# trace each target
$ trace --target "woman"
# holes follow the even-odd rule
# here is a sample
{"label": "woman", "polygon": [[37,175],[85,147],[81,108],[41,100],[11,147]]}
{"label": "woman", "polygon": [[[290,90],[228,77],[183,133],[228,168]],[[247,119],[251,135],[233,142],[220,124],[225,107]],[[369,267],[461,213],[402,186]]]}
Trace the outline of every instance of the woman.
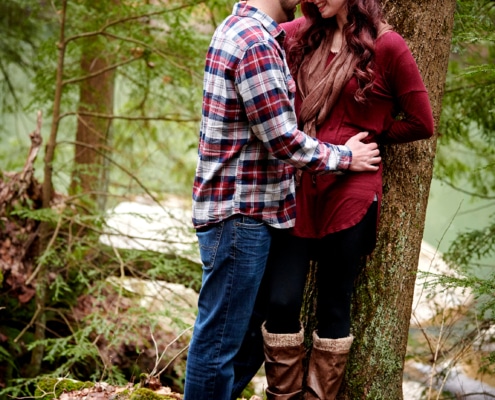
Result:
{"label": "woman", "polygon": [[[309,259],[318,261],[317,284],[317,329],[313,334],[313,345],[310,357],[305,399],[334,400],[341,383],[346,362],[353,338],[350,332],[350,311],[353,283],[359,271],[361,256],[371,253],[375,245],[376,230],[382,193],[381,165],[379,171],[338,175],[314,175],[305,172],[298,175],[296,226],[289,235],[277,238],[272,246],[268,270],[269,294],[267,318],[263,328],[268,398],[298,399],[302,390],[303,332],[299,318]],[[290,70],[297,83],[296,109],[300,126],[305,132],[325,142],[340,144],[359,131],[369,131],[368,139],[380,143],[402,143],[431,137],[433,133],[433,118],[427,93],[416,64],[403,38],[383,21],[379,0],[302,0],[301,7],[304,17],[283,25],[287,33],[285,44]]]}

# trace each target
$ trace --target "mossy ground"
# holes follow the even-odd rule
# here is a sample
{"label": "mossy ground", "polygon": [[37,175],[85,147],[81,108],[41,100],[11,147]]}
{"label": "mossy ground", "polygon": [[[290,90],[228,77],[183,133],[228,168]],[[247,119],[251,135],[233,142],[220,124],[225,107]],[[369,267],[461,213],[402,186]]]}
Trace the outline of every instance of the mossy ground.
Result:
{"label": "mossy ground", "polygon": [[51,378],[41,380],[35,393],[35,398],[39,400],[81,400],[90,398],[97,400],[182,400],[182,394],[173,392],[169,388],[161,386],[155,386],[152,388],[142,387],[141,384],[129,384],[126,386],[114,386],[104,383],[81,382],[70,379],[57,379]]}

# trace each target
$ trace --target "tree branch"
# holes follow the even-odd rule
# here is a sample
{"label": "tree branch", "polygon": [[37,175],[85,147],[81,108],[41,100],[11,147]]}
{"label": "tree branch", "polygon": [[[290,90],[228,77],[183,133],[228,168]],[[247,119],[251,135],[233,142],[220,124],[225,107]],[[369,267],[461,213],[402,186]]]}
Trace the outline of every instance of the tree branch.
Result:
{"label": "tree branch", "polygon": [[129,116],[108,114],[89,112],[74,111],[72,112],[67,112],[60,115],[60,119],[69,116],[75,115],[113,120],[116,119],[134,121],[145,121],[156,120],[178,122],[198,122],[200,118],[182,118],[178,117],[156,116],[152,116],[148,117],[144,116],[135,116],[137,117]]}
{"label": "tree branch", "polygon": [[452,188],[457,191],[468,195],[474,197],[487,200],[495,200],[494,196],[483,195],[479,193],[469,191],[461,188],[453,184],[449,181],[444,179],[438,179],[443,183],[444,183]]}
{"label": "tree branch", "polygon": [[62,85],[66,85],[76,83],[90,79],[96,77],[109,71],[114,70],[121,66],[128,64],[141,58],[143,57],[141,56],[137,57],[134,57],[130,59],[122,61],[122,62],[114,64],[100,70],[94,72],[94,73],[81,77],[69,79],[62,82]]}

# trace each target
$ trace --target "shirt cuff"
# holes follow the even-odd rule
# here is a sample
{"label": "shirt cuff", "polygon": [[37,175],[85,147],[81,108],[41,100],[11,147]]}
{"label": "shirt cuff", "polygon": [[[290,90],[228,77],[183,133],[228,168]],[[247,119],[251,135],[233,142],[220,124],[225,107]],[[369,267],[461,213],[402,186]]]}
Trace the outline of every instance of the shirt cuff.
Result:
{"label": "shirt cuff", "polygon": [[339,162],[338,160],[337,170],[341,172],[344,172],[348,170],[352,162],[352,152],[348,146],[342,145],[338,145],[337,147]]}

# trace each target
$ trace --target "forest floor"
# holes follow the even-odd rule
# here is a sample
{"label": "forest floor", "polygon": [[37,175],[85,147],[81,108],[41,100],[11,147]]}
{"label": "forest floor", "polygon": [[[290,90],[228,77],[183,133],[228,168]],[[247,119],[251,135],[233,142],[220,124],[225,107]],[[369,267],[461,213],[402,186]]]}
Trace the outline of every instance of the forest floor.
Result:
{"label": "forest floor", "polygon": [[117,400],[129,398],[146,400],[160,399],[183,399],[182,394],[173,392],[167,387],[144,388],[144,390],[136,388],[131,384],[124,386],[116,386],[104,383],[98,383],[91,387],[69,391],[64,391],[58,398],[58,400]]}
{"label": "forest floor", "polygon": [[[133,400],[181,400],[184,395],[174,392],[169,388],[163,386],[156,380],[151,379],[144,383],[144,387],[140,387],[131,383],[125,386],[116,386],[105,383],[98,383],[93,386],[71,391],[64,391],[58,396],[57,400],[124,400],[128,399]],[[249,400],[262,400],[261,397],[254,395]],[[243,398],[239,400],[248,400]]]}

